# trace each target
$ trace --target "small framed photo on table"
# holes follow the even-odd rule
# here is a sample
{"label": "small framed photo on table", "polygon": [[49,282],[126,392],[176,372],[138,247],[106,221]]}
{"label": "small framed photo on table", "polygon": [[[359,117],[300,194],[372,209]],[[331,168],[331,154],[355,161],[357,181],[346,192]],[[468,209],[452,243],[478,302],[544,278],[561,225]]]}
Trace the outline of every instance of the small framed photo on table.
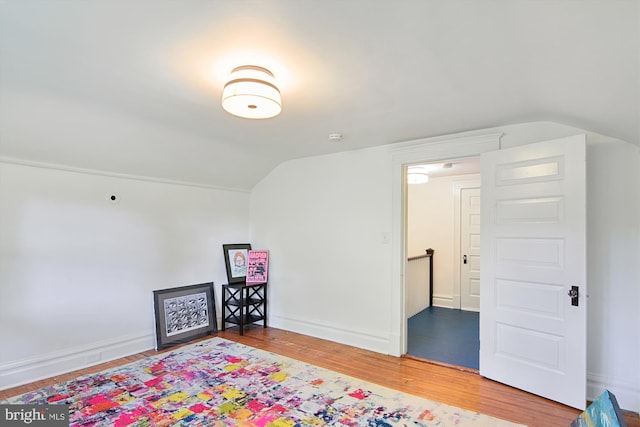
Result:
{"label": "small framed photo on table", "polygon": [[214,295],[213,282],[205,283],[153,291],[156,333],[156,349],[158,350],[175,345],[188,342],[194,339],[218,332],[216,311],[214,301]]}
{"label": "small framed photo on table", "polygon": [[228,282],[229,284],[238,283],[245,283],[248,263],[248,254],[251,249],[251,244],[223,244],[223,249],[227,275]]}

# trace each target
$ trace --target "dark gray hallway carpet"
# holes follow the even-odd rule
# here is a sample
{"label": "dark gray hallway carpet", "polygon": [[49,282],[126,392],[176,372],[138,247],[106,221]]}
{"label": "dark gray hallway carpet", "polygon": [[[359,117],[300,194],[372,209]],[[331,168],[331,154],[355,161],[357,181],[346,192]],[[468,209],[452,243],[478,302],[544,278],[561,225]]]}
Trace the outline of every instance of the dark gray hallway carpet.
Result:
{"label": "dark gray hallway carpet", "polygon": [[408,354],[413,356],[459,366],[475,369],[479,369],[479,313],[438,307],[429,307],[408,319]]}

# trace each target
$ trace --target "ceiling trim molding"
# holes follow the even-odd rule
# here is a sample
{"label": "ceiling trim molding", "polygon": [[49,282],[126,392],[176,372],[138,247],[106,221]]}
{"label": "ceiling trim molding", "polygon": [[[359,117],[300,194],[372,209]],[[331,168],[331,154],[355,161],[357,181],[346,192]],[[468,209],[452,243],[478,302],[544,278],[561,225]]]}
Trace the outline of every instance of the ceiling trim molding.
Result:
{"label": "ceiling trim molding", "polygon": [[437,138],[427,138],[419,139],[397,143],[390,147],[390,151],[394,161],[401,161],[406,158],[409,159],[415,159],[416,155],[424,154],[425,158],[442,160],[467,156],[478,155],[488,149],[501,149],[500,145],[501,139],[504,134],[500,132],[494,132],[492,133],[455,137]]}
{"label": "ceiling trim molding", "polygon": [[0,163],[29,167],[54,170],[98,176],[121,179],[142,181],[156,183],[191,187],[202,188],[206,189],[244,193],[250,193],[250,190],[210,185],[194,182],[174,180],[148,176],[110,172],[98,170],[76,167],[65,165],[41,162],[27,160],[7,157],[0,157]]}

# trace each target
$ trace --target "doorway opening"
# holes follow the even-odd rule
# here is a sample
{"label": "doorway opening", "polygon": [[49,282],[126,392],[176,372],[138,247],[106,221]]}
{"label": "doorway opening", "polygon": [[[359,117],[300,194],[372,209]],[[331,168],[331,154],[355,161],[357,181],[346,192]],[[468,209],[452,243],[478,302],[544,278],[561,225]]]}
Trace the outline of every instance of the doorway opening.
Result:
{"label": "doorway opening", "polygon": [[[452,160],[445,163],[429,163],[407,167],[408,174],[406,230],[407,276],[407,354],[411,356],[475,370],[479,370],[479,299],[480,231],[480,163],[478,157]],[[432,271],[423,272],[429,264],[417,262],[420,254],[433,248]],[[422,179],[421,183],[412,184],[411,172],[417,170],[428,171],[428,179]],[[429,283],[433,283],[430,302],[419,298],[416,302],[416,297],[424,294],[420,289]],[[423,279],[428,275],[430,280]]]}

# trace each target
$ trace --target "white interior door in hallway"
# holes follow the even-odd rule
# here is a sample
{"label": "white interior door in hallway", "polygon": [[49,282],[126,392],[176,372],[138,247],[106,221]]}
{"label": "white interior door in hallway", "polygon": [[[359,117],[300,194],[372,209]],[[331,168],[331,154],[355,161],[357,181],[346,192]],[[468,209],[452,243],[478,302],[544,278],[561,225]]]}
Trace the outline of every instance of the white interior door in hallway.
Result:
{"label": "white interior door in hallway", "polygon": [[459,265],[460,271],[460,309],[470,311],[480,311],[480,211],[481,207],[480,198],[480,187],[473,188],[462,188],[460,192],[460,236],[461,262]]}

